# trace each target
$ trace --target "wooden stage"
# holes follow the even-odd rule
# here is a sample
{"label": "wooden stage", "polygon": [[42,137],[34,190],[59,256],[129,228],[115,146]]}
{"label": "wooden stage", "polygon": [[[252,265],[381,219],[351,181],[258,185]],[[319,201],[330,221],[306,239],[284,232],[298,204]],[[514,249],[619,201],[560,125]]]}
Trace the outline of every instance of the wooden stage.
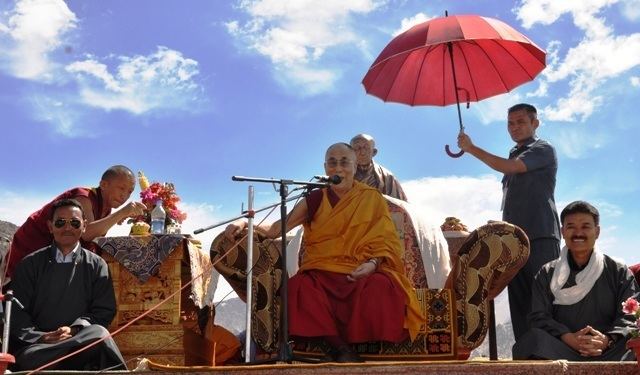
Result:
{"label": "wooden stage", "polygon": [[[149,375],[172,374],[199,374],[234,375],[238,374],[267,375],[291,375],[298,374],[325,375],[345,374],[350,375],[377,374],[493,374],[508,375],[512,374],[585,375],[640,374],[640,369],[636,362],[594,362],[590,363],[558,361],[516,361],[506,360],[492,361],[470,360],[468,361],[408,362],[369,362],[362,364],[339,364],[335,363],[313,364],[287,364],[236,366],[222,366],[213,368],[195,367],[158,367],[151,364],[152,369],[139,371],[119,371],[99,372],[103,374],[130,374]],[[44,371],[39,374],[87,374],[87,372],[51,371]],[[17,372],[13,374],[26,374],[26,372]]]}

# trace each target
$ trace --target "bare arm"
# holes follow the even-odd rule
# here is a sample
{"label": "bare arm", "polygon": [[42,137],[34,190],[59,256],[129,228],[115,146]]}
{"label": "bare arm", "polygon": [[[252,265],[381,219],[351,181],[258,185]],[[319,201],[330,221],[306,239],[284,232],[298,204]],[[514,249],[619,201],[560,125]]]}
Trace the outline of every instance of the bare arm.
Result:
{"label": "bare arm", "polygon": [[[306,217],[308,208],[307,207],[306,200],[301,200],[292,210],[287,217],[286,231],[288,231],[303,223]],[[255,230],[269,238],[278,238],[281,234],[281,219],[269,225],[263,225],[255,226]],[[241,219],[234,222],[225,228],[225,235],[229,238],[234,238],[242,232],[247,225],[245,220]]]}
{"label": "bare arm", "polygon": [[117,211],[113,212],[104,218],[97,220],[96,221],[93,215],[93,208],[90,199],[86,197],[77,197],[78,202],[81,204],[87,221],[87,227],[81,238],[86,241],[90,241],[97,237],[105,235],[112,226],[123,221],[129,217],[134,217],[143,214],[145,208],[144,204],[137,202],[130,202]]}
{"label": "bare arm", "polygon": [[458,145],[461,149],[477,158],[491,168],[499,172],[506,174],[515,174],[527,172],[527,166],[519,159],[506,159],[490,153],[474,145],[469,136],[464,133],[460,133],[458,137]]}

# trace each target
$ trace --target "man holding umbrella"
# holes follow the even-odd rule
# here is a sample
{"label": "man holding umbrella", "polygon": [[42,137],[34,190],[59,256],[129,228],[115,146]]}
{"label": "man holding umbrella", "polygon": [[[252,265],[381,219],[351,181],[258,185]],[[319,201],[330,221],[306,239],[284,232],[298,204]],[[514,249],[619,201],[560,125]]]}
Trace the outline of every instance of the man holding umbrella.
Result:
{"label": "man holding umbrella", "polygon": [[556,151],[550,143],[536,137],[535,132],[539,125],[536,108],[530,104],[520,103],[508,109],[508,132],[516,146],[512,148],[507,159],[494,155],[475,145],[469,136],[461,132],[458,137],[458,146],[464,151],[472,155],[493,169],[503,173],[503,220],[521,227],[530,239],[530,255],[526,264],[511,281],[508,289],[511,318],[516,342],[528,329],[527,316],[531,309],[531,287],[535,275],[544,264],[557,258],[560,253],[560,230],[554,195],[557,167]]}

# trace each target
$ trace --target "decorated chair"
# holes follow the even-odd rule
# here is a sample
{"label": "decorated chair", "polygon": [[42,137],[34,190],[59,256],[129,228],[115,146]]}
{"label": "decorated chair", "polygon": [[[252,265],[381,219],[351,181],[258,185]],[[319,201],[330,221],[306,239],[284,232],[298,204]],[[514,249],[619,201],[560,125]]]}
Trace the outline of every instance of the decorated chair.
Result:
{"label": "decorated chair", "polygon": [[[404,248],[405,272],[414,285],[419,300],[427,318],[427,333],[419,336],[415,341],[396,344],[377,342],[354,345],[354,349],[365,359],[467,359],[472,350],[481,344],[487,333],[489,322],[489,301],[498,295],[526,262],[529,254],[529,241],[521,229],[508,223],[498,222],[484,225],[471,232],[462,243],[449,268],[449,256],[447,248],[438,248],[443,241],[435,240],[436,246],[425,246],[429,232],[408,204],[388,197],[389,210]],[[265,239],[256,234],[254,241],[254,263],[252,284],[253,302],[252,335],[260,350],[267,353],[277,353],[279,347],[278,338],[280,319],[280,299],[278,294],[282,271],[279,240]],[[246,301],[246,239],[234,248],[232,242],[221,234],[211,244],[211,258],[214,262],[224,254],[229,254],[214,267],[230,284],[240,298]],[[294,350],[298,354],[321,357],[326,346],[321,342],[308,342],[302,344],[296,343]],[[288,248],[288,260],[295,257]],[[289,275],[295,271],[289,267]],[[299,252],[304,252],[304,243]],[[289,248],[296,242],[290,241]]]}

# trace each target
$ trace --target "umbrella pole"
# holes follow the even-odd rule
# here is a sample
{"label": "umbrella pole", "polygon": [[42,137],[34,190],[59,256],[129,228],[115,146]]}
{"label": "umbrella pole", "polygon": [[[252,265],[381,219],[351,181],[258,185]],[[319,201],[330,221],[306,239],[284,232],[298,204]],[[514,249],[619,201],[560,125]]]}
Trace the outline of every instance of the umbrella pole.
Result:
{"label": "umbrella pole", "polygon": [[[464,127],[462,121],[459,100],[457,80],[456,75],[454,62],[452,48],[452,43],[448,41],[447,45],[451,62],[451,66],[453,75],[454,85],[454,89],[456,100],[457,110],[459,121],[460,133],[464,133]],[[465,153],[461,149],[458,153],[454,153],[450,150],[449,145],[445,145],[445,151],[450,157],[455,158],[461,157]]]}

